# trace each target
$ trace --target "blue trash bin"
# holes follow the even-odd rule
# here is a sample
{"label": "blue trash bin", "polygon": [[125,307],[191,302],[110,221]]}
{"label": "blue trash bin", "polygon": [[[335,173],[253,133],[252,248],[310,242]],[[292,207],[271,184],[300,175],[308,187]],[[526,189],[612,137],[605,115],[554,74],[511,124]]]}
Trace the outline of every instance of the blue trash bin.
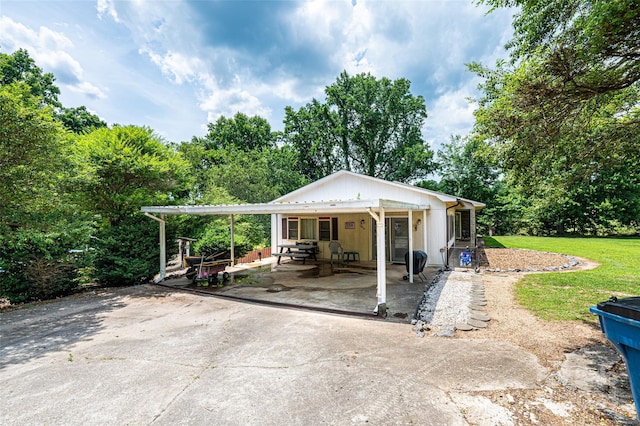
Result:
{"label": "blue trash bin", "polygon": [[609,301],[600,303],[590,308],[591,312],[599,315],[600,326],[603,332],[625,359],[638,419],[640,419],[640,297],[634,297],[619,299],[612,297]]}

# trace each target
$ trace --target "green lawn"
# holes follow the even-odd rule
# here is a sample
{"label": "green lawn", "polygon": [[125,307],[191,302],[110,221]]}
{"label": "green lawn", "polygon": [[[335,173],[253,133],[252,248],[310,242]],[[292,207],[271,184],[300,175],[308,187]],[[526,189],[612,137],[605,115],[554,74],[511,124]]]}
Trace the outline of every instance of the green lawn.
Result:
{"label": "green lawn", "polygon": [[555,273],[529,274],[517,283],[516,296],[518,301],[541,318],[549,320],[581,320],[596,321],[597,317],[589,313],[589,307],[606,300],[613,295],[620,297],[640,296],[640,238],[562,238],[510,236],[502,237],[485,238],[485,242],[488,247],[502,247],[521,248],[572,255],[589,259],[599,263],[600,267],[587,271]]}

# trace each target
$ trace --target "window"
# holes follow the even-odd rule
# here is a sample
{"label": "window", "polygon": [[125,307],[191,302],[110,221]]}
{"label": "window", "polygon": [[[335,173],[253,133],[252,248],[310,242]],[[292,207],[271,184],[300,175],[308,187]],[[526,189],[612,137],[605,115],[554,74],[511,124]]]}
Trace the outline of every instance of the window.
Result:
{"label": "window", "polygon": [[319,220],[319,240],[322,241],[330,241],[331,239],[331,218],[327,217],[320,217]]}
{"label": "window", "polygon": [[310,219],[312,218],[306,219],[302,218],[300,221],[300,239],[315,240],[317,239],[317,219]]}
{"label": "window", "polygon": [[291,217],[293,218],[288,218],[288,239],[295,240],[299,239],[298,238],[298,219],[296,216],[295,218]]}

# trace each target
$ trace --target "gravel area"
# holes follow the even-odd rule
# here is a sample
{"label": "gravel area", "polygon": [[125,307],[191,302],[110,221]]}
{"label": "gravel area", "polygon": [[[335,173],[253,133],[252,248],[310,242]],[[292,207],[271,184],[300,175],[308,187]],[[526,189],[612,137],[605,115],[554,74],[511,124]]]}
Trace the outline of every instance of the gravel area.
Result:
{"label": "gravel area", "polygon": [[477,255],[480,269],[489,272],[513,272],[550,271],[564,269],[575,266],[577,262],[575,258],[571,256],[555,253],[543,252],[523,249],[503,248],[478,248]]}
{"label": "gravel area", "polygon": [[486,304],[481,276],[478,272],[518,272],[557,271],[574,267],[579,263],[575,258],[562,254],[510,248],[479,248],[476,253],[477,269],[458,268],[440,273],[426,290],[416,312],[413,322],[416,331],[422,338],[427,331],[436,336],[449,337],[454,335],[455,330],[475,330],[486,327],[486,323],[489,319],[483,311]]}

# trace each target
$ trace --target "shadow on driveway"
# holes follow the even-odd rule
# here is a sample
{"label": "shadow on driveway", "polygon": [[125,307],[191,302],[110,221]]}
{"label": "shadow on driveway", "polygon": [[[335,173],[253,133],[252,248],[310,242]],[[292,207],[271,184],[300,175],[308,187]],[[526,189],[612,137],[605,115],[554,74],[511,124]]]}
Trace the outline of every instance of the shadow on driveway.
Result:
{"label": "shadow on driveway", "polygon": [[92,336],[103,329],[103,314],[124,307],[123,297],[149,297],[149,288],[130,287],[128,288],[109,288],[99,289],[55,300],[35,304],[29,304],[24,307],[0,313],[0,371],[11,364],[22,364],[44,356],[52,352],[63,351],[77,342],[91,340]]}

